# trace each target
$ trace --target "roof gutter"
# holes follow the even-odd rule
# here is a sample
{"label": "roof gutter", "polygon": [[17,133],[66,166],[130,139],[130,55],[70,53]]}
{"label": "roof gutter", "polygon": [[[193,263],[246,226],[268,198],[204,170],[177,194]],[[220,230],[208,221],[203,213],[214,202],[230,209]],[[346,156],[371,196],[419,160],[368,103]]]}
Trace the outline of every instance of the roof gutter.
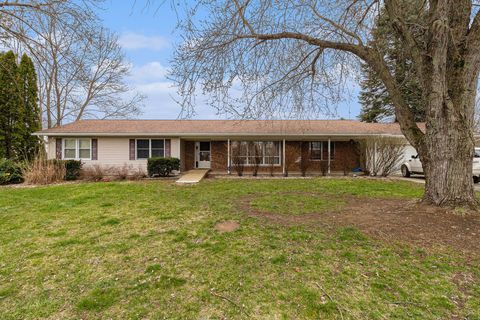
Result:
{"label": "roof gutter", "polygon": [[374,133],[361,134],[355,133],[329,134],[323,133],[319,134],[315,133],[296,134],[278,133],[231,133],[227,132],[223,133],[170,133],[111,133],[89,132],[40,132],[42,131],[33,133],[33,135],[42,136],[86,136],[109,137],[149,137],[153,136],[164,137],[180,137],[178,138],[187,137],[251,137],[258,136],[281,137],[303,137],[326,136],[337,136],[341,137],[358,136],[362,136],[367,137],[376,136],[399,137],[404,137],[404,134]]}

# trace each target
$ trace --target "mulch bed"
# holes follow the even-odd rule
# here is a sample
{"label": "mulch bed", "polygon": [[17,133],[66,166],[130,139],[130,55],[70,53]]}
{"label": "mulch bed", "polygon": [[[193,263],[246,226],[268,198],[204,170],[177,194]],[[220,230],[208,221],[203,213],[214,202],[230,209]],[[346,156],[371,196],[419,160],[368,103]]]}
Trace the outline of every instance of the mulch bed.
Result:
{"label": "mulch bed", "polygon": [[[439,208],[423,204],[416,200],[394,199],[384,199],[353,197],[344,198],[346,205],[327,212],[296,215],[276,214],[258,210],[250,205],[255,196],[239,199],[239,206],[240,210],[251,216],[257,217],[270,223],[285,225],[303,225],[322,226],[330,229],[340,227],[352,226],[375,238],[390,242],[403,242],[424,248],[444,247],[464,253],[468,257],[480,258],[480,212],[457,212],[447,209]],[[318,193],[319,197],[325,196]]]}

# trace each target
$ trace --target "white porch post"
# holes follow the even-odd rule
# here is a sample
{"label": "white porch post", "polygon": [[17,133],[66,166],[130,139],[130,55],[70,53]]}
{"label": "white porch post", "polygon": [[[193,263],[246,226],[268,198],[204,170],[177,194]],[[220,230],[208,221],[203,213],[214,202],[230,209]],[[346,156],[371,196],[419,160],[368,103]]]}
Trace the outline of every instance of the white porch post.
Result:
{"label": "white porch post", "polygon": [[285,176],[286,171],[286,167],[285,160],[286,159],[285,152],[286,154],[285,149],[286,143],[285,139],[283,139],[282,156],[283,173]]}
{"label": "white porch post", "polygon": [[230,150],[230,139],[228,139],[227,144],[227,150],[228,148],[227,155],[227,173],[230,174],[231,172],[231,167]]}
{"label": "white porch post", "polygon": [[331,172],[331,141],[329,137],[328,142],[328,174],[332,173]]}

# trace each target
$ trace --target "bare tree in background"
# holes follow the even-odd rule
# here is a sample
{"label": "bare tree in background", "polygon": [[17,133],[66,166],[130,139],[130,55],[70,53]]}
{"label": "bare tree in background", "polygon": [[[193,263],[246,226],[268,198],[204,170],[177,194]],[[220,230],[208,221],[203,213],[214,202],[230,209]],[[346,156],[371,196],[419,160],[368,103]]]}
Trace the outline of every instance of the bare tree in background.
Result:
{"label": "bare tree in background", "polygon": [[[177,50],[171,75],[178,85],[184,108],[192,109],[198,89],[212,96],[212,104],[239,116],[260,117],[279,114],[300,114],[306,110],[318,110],[329,106],[330,98],[339,96],[345,78],[359,59],[369,65],[386,86],[394,106],[396,118],[404,135],[417,150],[423,163],[426,179],[424,201],[437,205],[478,207],[471,177],[474,140],[473,129],[476,92],[480,67],[480,21],[479,2],[471,0],[312,0],[298,1],[202,0],[189,10],[181,23],[186,41]],[[383,7],[407,52],[418,77],[422,103],[426,111],[426,130],[422,131],[416,123],[393,72],[389,70],[371,32],[375,19]],[[196,13],[208,11],[208,19],[199,19]]]}
{"label": "bare tree in background", "polygon": [[[20,17],[11,21],[9,31],[3,39],[4,46],[13,47],[20,51],[29,50],[36,64],[39,76],[39,101],[45,125],[49,128],[70,121],[74,121],[86,118],[120,118],[133,117],[139,114],[140,106],[144,96],[133,91],[125,82],[125,78],[129,75],[130,67],[126,62],[122,49],[118,42],[117,36],[101,26],[100,22],[90,7],[100,1],[85,1],[72,4],[68,1],[55,1],[33,2],[36,6],[28,10],[23,8],[11,11]],[[29,17],[27,21],[22,17]]]}
{"label": "bare tree in background", "polygon": [[40,104],[46,116],[48,127],[56,126],[67,121],[75,121],[84,118],[120,118],[133,117],[139,114],[143,96],[132,91],[130,87],[125,83],[125,78],[129,75],[130,67],[125,61],[124,53],[118,42],[117,36],[95,23],[78,22],[76,28],[83,30],[82,34],[72,34],[58,25],[52,20],[48,20],[45,25],[44,36],[40,46],[35,46],[36,56],[41,67],[40,72]]}
{"label": "bare tree in background", "polygon": [[25,0],[21,1],[0,1],[0,38],[9,43],[14,39],[21,42],[30,41],[36,41],[43,36],[42,28],[39,27],[38,21],[38,17],[53,19],[66,27],[69,26],[72,34],[78,31],[71,25],[71,20],[84,21],[89,21],[94,15],[92,8],[98,8],[98,6],[103,0],[81,0],[77,1],[65,0]]}

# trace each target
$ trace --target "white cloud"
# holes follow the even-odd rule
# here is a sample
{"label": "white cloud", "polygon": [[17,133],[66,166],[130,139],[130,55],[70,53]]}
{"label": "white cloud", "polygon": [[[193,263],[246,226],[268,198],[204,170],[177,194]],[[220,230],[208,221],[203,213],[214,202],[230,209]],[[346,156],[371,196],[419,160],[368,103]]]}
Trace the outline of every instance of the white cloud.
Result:
{"label": "white cloud", "polygon": [[[144,103],[143,113],[141,117],[147,119],[174,119],[178,117],[182,110],[175,100],[179,100],[174,84],[166,78],[168,67],[163,65],[157,61],[153,61],[139,66],[132,65],[131,74],[128,79],[129,84],[138,91],[148,96]],[[196,109],[198,119],[214,119],[218,118],[215,110],[201,101]]]}
{"label": "white cloud", "polygon": [[125,32],[120,36],[119,40],[120,44],[124,49],[135,50],[142,49],[146,49],[154,51],[159,51],[163,50],[167,48],[171,45],[169,40],[163,37],[159,36],[148,36],[140,33],[132,32]]}
{"label": "white cloud", "polygon": [[130,80],[134,83],[138,84],[151,83],[151,82],[166,81],[166,75],[168,71],[168,68],[164,66],[158,61],[153,61],[141,66],[133,66],[131,70]]}

